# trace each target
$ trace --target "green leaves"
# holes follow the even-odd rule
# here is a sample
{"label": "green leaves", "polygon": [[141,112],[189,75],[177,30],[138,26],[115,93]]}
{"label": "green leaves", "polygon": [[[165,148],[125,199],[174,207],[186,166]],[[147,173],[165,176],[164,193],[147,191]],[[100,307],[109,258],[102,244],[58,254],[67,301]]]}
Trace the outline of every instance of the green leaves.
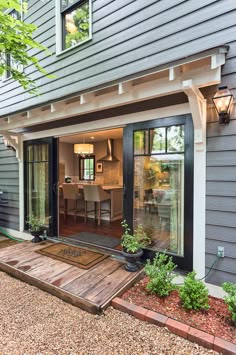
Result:
{"label": "green leaves", "polygon": [[234,284],[230,282],[226,282],[222,284],[223,290],[228,293],[228,295],[224,297],[225,302],[228,306],[228,308],[231,313],[232,320],[236,326],[236,284]]}
{"label": "green leaves", "polygon": [[184,281],[184,285],[180,287],[179,292],[180,298],[182,302],[183,307],[189,310],[193,309],[196,310],[205,310],[209,309],[208,290],[204,283],[200,280],[195,279],[197,273],[193,271],[187,274]]}
{"label": "green leaves", "polygon": [[172,262],[172,258],[167,255],[163,253],[157,253],[152,263],[148,259],[146,265],[144,269],[145,274],[149,277],[149,281],[147,284],[147,288],[150,292],[162,297],[168,296],[170,292],[176,289],[176,287],[173,283],[173,279],[176,277],[173,272],[177,266]]}
{"label": "green leaves", "polygon": [[[37,27],[32,24],[28,24],[12,16],[13,10],[16,15],[23,7],[23,11],[26,11],[26,4],[23,4],[22,8],[18,1],[14,0],[0,0],[0,69],[0,73],[8,72],[13,79],[18,81],[24,89],[30,89],[33,93],[37,90],[35,81],[29,78],[29,76],[18,68],[28,66],[33,64],[42,74],[47,75],[47,73],[40,65],[38,60],[35,56],[31,56],[30,51],[31,49],[46,50],[46,47],[42,45],[33,39],[33,35]],[[10,12],[5,12],[6,8],[10,10]]]}
{"label": "green leaves", "polygon": [[142,225],[140,224],[134,232],[133,234],[130,233],[130,229],[127,224],[125,220],[121,223],[121,224],[124,229],[124,233],[122,236],[122,242],[121,244],[125,251],[129,253],[135,253],[141,249],[149,244],[150,244],[150,239],[145,232]]}

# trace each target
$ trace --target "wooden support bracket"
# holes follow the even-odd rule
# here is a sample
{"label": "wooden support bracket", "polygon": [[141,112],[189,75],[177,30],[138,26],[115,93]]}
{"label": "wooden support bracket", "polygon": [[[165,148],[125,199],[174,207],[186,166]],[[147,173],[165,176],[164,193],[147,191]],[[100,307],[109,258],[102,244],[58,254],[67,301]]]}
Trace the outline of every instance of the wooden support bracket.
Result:
{"label": "wooden support bracket", "polygon": [[132,81],[128,81],[126,82],[122,82],[118,84],[118,94],[120,95],[125,93],[129,91],[130,91],[130,90],[132,87]]}
{"label": "wooden support bracket", "polygon": [[22,161],[23,157],[22,141],[22,137],[19,135],[17,135],[17,140],[13,139],[14,135],[12,135],[8,132],[4,131],[0,131],[0,134],[8,141],[10,146],[11,146],[15,149],[16,153],[16,159],[17,157],[18,161]]}
{"label": "wooden support bracket", "polygon": [[200,150],[204,149],[204,135],[206,123],[206,116],[207,104],[202,94],[198,88],[194,86],[192,80],[186,80],[182,82],[182,86],[183,90],[188,97],[190,107],[193,119],[194,127],[194,141],[196,145],[197,143],[197,149]]}
{"label": "wooden support bracket", "polygon": [[90,92],[92,93],[82,94],[80,97],[80,103],[81,105],[84,104],[88,103],[93,101],[95,97],[95,93],[94,92]]}

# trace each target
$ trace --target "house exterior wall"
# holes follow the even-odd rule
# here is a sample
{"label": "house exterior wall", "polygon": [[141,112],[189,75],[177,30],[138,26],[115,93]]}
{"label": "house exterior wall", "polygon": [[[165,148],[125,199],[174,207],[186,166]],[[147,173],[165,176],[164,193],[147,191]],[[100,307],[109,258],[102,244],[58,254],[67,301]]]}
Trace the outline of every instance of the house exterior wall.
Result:
{"label": "house exterior wall", "polygon": [[225,281],[236,282],[235,266],[236,264],[236,126],[235,112],[230,116],[234,118],[228,125],[220,126],[218,122],[210,122],[207,126],[207,155],[206,178],[206,273],[216,258],[217,246],[224,246],[225,257],[218,260],[214,267],[214,271],[211,271],[207,280],[212,283],[220,284]]}
{"label": "house exterior wall", "polygon": [[[225,281],[236,282],[236,275],[235,271],[236,259],[236,106],[235,103],[231,113],[231,122],[227,125],[220,125],[214,108],[209,108],[208,112],[206,156],[206,274],[215,260],[218,246],[224,246],[225,257],[217,261],[213,269],[209,274],[207,281],[214,284],[220,284]],[[222,78],[221,85],[227,85],[233,94],[235,102],[236,94],[235,80],[236,76],[236,33],[235,40],[229,44],[229,49],[226,62],[222,69]],[[209,104],[216,91],[216,87],[211,87],[205,95],[207,97]]]}
{"label": "house exterior wall", "polygon": [[[228,85],[236,98],[236,39],[235,28],[236,2],[231,0],[160,0],[151,0],[144,2],[140,0],[93,0],[93,39],[84,44],[56,56],[56,37],[55,0],[48,1],[28,0],[29,10],[24,20],[35,23],[38,27],[35,39],[48,47],[53,55],[46,57],[42,52],[32,51],[40,60],[40,64],[51,74],[55,75],[54,79],[46,78],[31,66],[25,69],[35,80],[42,95],[36,96],[25,93],[18,84],[10,79],[0,85],[0,118],[22,111],[67,97],[131,78],[135,75],[153,72],[158,68],[165,67],[167,63],[225,44],[229,45],[226,63],[223,68],[222,85]],[[231,121],[229,125],[220,127],[212,110],[209,110],[207,129],[206,229],[206,273],[216,258],[217,246],[225,246],[225,258],[218,261],[206,281],[220,284],[223,280],[236,281],[235,267],[236,249],[236,189],[235,185],[236,155],[236,120]],[[0,204],[0,226],[19,230],[18,165],[14,152],[7,150],[0,139],[0,188],[7,188],[9,193],[9,202],[7,207]],[[214,95],[216,88],[212,86],[205,96],[209,98]]]}
{"label": "house exterior wall", "polygon": [[149,72],[162,65],[214,47],[229,43],[235,40],[235,27],[236,3],[231,0],[191,0],[187,1],[181,0],[161,1],[151,0],[144,2],[140,0],[99,1],[93,0],[92,13],[93,39],[82,45],[56,56],[56,41],[55,0],[47,1],[29,0],[28,4],[29,8],[25,21],[35,23],[38,27],[35,39],[48,47],[53,55],[47,57],[36,50],[31,52],[41,59],[41,65],[51,74],[56,74],[54,79],[47,78],[30,66],[25,71],[35,79],[42,96],[33,96],[23,91],[16,82],[9,80],[2,83],[0,101],[0,116],[55,100],[71,94],[84,92],[92,88],[108,85],[122,79],[126,79],[140,72]]}
{"label": "house exterior wall", "polygon": [[2,136],[0,136],[0,192],[4,192],[0,196],[0,227],[5,227],[10,228],[15,230],[19,230],[19,165],[16,156],[15,152],[11,150],[6,148],[5,144],[3,143]]}

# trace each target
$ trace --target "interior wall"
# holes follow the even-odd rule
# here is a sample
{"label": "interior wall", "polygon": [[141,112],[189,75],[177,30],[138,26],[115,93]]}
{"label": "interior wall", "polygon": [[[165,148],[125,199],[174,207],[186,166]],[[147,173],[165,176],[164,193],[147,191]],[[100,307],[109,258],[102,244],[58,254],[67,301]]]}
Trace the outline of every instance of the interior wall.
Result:
{"label": "interior wall", "polygon": [[[103,162],[103,172],[96,172],[96,167],[98,160],[107,154],[107,140],[95,142],[94,141],[95,167],[95,182],[99,184],[116,184],[123,185],[123,148],[122,139],[115,139],[114,142],[114,154],[119,161],[117,162]],[[65,176],[70,176],[74,182],[79,182],[79,160],[77,155],[73,151],[73,144],[60,142],[59,147],[59,163],[64,164],[65,166]]]}
{"label": "interior wall", "polygon": [[60,142],[59,147],[59,163],[64,163],[65,165],[65,176],[73,176],[74,174],[74,159],[73,144]]}

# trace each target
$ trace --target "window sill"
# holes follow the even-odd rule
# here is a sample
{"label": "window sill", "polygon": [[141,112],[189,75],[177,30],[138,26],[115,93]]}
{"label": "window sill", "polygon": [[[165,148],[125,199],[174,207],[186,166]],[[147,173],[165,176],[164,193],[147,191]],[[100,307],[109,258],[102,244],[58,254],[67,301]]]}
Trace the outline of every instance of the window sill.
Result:
{"label": "window sill", "polygon": [[69,51],[79,47],[80,46],[92,40],[92,36],[89,37],[89,38],[79,43],[74,46],[72,46],[69,48],[62,50],[56,51],[56,56],[59,56],[63,54],[68,52]]}

